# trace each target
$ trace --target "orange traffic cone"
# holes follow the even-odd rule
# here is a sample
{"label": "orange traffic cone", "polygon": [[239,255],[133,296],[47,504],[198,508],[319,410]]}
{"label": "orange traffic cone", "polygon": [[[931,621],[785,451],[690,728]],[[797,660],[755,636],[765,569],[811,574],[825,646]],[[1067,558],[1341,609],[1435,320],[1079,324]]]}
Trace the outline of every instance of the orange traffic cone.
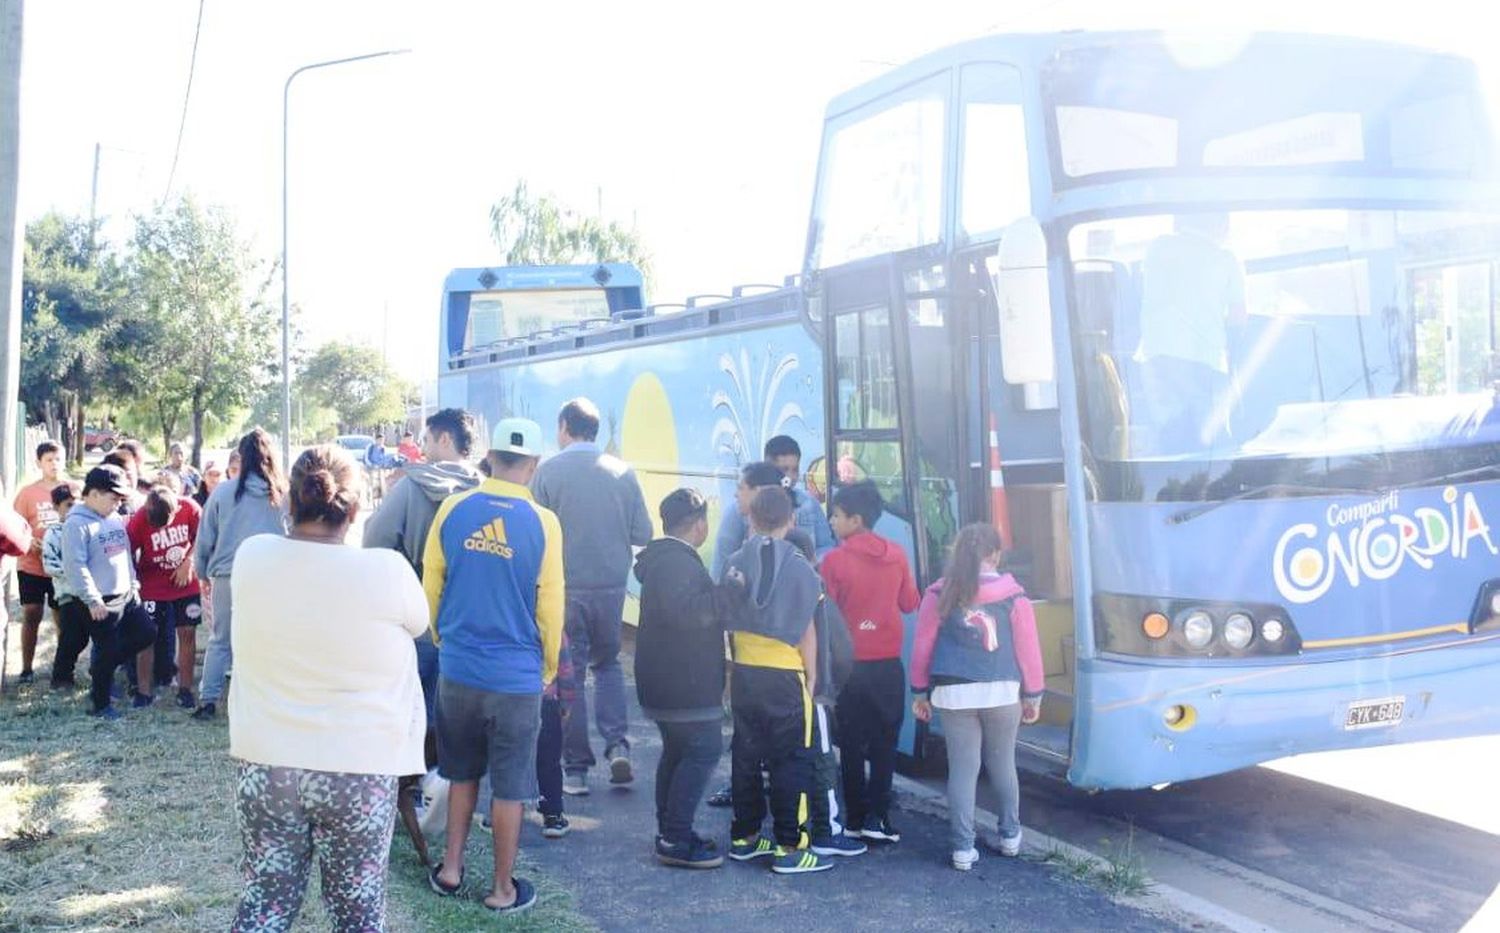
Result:
{"label": "orange traffic cone", "polygon": [[1003,547],[1007,551],[1013,547],[1013,536],[1007,496],[1004,483],[1002,462],[999,447],[996,417],[992,411],[989,417],[989,435],[988,439],[990,478],[990,490],[992,514],[992,523],[1000,535]]}

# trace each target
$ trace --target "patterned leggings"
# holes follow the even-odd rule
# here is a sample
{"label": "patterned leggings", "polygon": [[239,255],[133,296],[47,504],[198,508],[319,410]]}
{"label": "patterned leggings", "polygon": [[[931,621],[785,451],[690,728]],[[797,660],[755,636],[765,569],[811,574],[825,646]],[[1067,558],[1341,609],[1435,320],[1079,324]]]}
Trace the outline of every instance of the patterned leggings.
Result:
{"label": "patterned leggings", "polygon": [[387,865],[397,807],[396,776],[335,773],[238,763],[237,812],[244,851],[242,865],[245,888],[231,933],[266,933],[290,930],[300,911],[315,850],[319,860],[323,901],[334,931],[366,933],[385,930]]}

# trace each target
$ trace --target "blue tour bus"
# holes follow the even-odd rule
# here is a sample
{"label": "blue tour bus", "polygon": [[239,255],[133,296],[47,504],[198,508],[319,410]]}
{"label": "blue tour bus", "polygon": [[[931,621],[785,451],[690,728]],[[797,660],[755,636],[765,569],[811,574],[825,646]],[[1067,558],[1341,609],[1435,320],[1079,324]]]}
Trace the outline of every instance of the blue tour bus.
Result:
{"label": "blue tour bus", "polygon": [[[940,576],[945,549],[962,523],[995,520],[1013,537],[1012,563],[1036,600],[1048,682],[1042,722],[1021,731],[1024,745],[1084,788],[1140,787],[1205,776],[1300,752],[1490,733],[1500,726],[1500,528],[1500,417],[1497,413],[1500,217],[1486,112],[1470,62],[1418,49],[1337,38],[1261,34],[1234,42],[1175,42],[1160,34],[1075,34],[982,38],[916,60],[833,100],[827,113],[803,271],[778,286],[749,286],[671,306],[646,306],[639,274],[629,266],[457,269],[444,284],[439,397],[493,420],[515,412],[549,423],[565,398],[587,393],[607,414],[601,441],[636,464],[651,502],[684,483],[731,507],[735,470],[777,433],[800,441],[810,493],[866,477],[878,483],[889,509],[878,530],[907,547],[922,586]],[[929,728],[908,721],[902,750],[923,755]]]}

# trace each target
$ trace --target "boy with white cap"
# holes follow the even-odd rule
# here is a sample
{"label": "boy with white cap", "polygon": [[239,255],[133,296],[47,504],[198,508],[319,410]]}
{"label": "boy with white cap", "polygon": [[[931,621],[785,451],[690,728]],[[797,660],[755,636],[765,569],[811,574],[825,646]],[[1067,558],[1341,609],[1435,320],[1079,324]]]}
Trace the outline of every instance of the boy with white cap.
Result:
{"label": "boy with white cap", "polygon": [[423,553],[424,578],[440,658],[437,727],[439,773],[450,782],[446,857],[430,873],[429,884],[442,897],[458,893],[464,874],[464,851],[482,776],[489,774],[494,845],[494,884],[483,904],[494,912],[517,913],[535,904],[536,891],[528,881],[512,877],[518,846],[523,801],[535,796],[535,762],[543,688],[555,679],[564,621],[563,538],[556,515],[535,503],[528,488],[541,453],[541,431],[535,422],[511,417],[496,425],[486,459],[492,474],[477,487],[444,500],[435,517]]}

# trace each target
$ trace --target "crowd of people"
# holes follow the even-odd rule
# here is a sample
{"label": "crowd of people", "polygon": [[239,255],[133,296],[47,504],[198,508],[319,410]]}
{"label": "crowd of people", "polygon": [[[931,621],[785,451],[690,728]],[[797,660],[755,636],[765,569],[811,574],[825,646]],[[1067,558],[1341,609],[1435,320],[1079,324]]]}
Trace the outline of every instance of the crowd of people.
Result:
{"label": "crowd of people", "polygon": [[[325,903],[337,929],[384,929],[386,859],[396,823],[403,820],[426,861],[426,842],[413,815],[425,779],[446,786],[446,841],[428,876],[437,896],[457,896],[466,880],[465,847],[476,810],[493,833],[494,869],[482,904],[498,913],[519,913],[536,902],[535,886],[514,874],[525,805],[537,805],[546,838],[567,836],[564,797],[588,794],[598,765],[617,786],[635,781],[621,643],[628,576],[640,583],[634,671],[639,707],[662,737],[655,775],[656,856],[663,865],[700,869],[765,859],[777,875],[828,871],[837,859],[901,841],[891,807],[897,740],[910,685],[916,718],[941,717],[948,750],[952,866],[965,871],[978,861],[973,809],[981,761],[1001,802],[1000,835],[986,843],[1001,855],[1017,855],[1021,840],[1014,752],[1017,725],[1038,718],[1043,675],[1034,619],[1023,590],[1000,567],[1000,537],[984,524],[961,530],[944,577],[920,594],[902,547],[877,533],[884,500],[870,481],[838,486],[829,511],[799,483],[801,452],[791,437],[772,438],[761,461],[741,468],[736,497],[714,533],[703,493],[684,486],[655,503],[660,535],[633,469],[598,446],[599,410],[582,397],[561,408],[552,457],[536,422],[508,417],[481,440],[471,414],[446,408],[428,418],[421,448],[404,436],[400,478],[364,526],[362,549],[346,543],[364,502],[366,471],[338,446],[309,448],[285,472],[263,430],[244,435],[229,463],[193,471],[175,445],[164,468],[144,481],[145,451],[127,441],[77,483],[62,476],[56,444],[37,448],[39,480],[18,493],[15,507],[37,537],[21,559],[23,681],[31,681],[38,627],[50,603],[60,631],[51,682],[69,687],[81,651],[92,642],[89,714],[118,719],[116,673],[123,669],[134,706],[149,706],[164,687],[199,721],[217,718],[228,680],[228,714],[245,882],[235,930],[287,930],[297,916],[316,852]],[[733,812],[727,847],[694,827],[722,753],[726,696],[733,723],[727,801]],[[206,618],[212,630],[194,695],[195,628]],[[902,662],[906,615],[919,615],[910,671]],[[712,535],[717,543],[711,570],[700,554]]]}

